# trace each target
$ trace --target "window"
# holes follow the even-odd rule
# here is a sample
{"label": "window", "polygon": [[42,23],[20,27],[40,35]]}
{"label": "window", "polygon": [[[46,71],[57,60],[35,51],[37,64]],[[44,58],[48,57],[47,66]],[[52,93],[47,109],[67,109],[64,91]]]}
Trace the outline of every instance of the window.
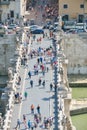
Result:
{"label": "window", "polygon": [[82,4],[81,3],[80,8],[84,8],[84,4]]}
{"label": "window", "polygon": [[19,18],[19,14],[17,12],[16,17],[17,18]]}
{"label": "window", "polygon": [[11,18],[14,18],[14,11],[10,11],[10,14]]}
{"label": "window", "polygon": [[63,6],[64,9],[68,8],[68,6],[69,5],[65,4]]}
{"label": "window", "polygon": [[78,22],[83,23],[84,19],[84,15],[78,15]]}
{"label": "window", "polygon": [[8,20],[10,18],[10,14],[8,12],[7,17]]}
{"label": "window", "polygon": [[64,15],[62,18],[63,21],[68,21],[69,20],[69,16],[68,15]]}

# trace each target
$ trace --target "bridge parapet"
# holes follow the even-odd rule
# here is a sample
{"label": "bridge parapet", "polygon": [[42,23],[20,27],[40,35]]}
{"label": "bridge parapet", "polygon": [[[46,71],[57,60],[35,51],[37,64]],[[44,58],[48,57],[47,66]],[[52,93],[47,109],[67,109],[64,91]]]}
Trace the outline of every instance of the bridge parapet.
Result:
{"label": "bridge parapet", "polygon": [[[7,87],[11,87],[11,90],[9,96],[8,104],[7,105],[8,107],[6,111],[5,118],[3,124],[3,130],[10,130],[10,126],[12,117],[12,114],[14,106],[14,94],[17,90],[17,84],[20,71],[21,62],[22,52],[23,45],[21,43],[19,50],[19,56],[17,60],[15,68],[15,72],[13,72],[13,77],[10,77],[9,81],[8,82]],[[12,76],[11,74],[10,76]]]}

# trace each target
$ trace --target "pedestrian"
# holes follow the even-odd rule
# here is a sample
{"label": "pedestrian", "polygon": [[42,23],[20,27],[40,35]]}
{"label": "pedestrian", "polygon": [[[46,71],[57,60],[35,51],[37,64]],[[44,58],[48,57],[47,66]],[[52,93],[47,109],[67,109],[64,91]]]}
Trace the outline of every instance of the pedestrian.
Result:
{"label": "pedestrian", "polygon": [[41,122],[42,121],[41,112],[39,115],[39,122]]}
{"label": "pedestrian", "polygon": [[31,113],[35,114],[34,113],[34,105],[32,103],[31,108]]}
{"label": "pedestrian", "polygon": [[40,61],[38,57],[37,61],[38,65]]}
{"label": "pedestrian", "polygon": [[45,87],[45,81],[44,79],[42,83],[43,87]]}
{"label": "pedestrian", "polygon": [[20,75],[18,78],[18,85],[20,85],[21,79]]}
{"label": "pedestrian", "polygon": [[40,59],[39,59],[42,64],[43,59],[41,56]]}
{"label": "pedestrian", "polygon": [[32,128],[31,127],[31,121],[29,119],[28,124],[28,129]]}
{"label": "pedestrian", "polygon": [[48,73],[49,70],[49,67],[46,68]]}
{"label": "pedestrian", "polygon": [[39,86],[41,86],[41,83],[42,81],[40,77],[38,82],[39,84]]}
{"label": "pedestrian", "polygon": [[26,100],[28,95],[26,91],[25,90],[24,95],[24,96]]}
{"label": "pedestrian", "polygon": [[20,96],[18,91],[16,97],[17,95],[17,102],[19,102],[19,96]]}
{"label": "pedestrian", "polygon": [[22,94],[20,92],[19,96],[19,100],[18,98],[20,104],[22,99]]}
{"label": "pedestrian", "polygon": [[38,103],[37,109],[37,113],[40,114],[40,105]]}
{"label": "pedestrian", "polygon": [[23,122],[26,123],[26,117],[24,113],[23,116]]}
{"label": "pedestrian", "polygon": [[21,127],[20,126],[21,123],[19,119],[17,119],[17,122],[16,129]]}
{"label": "pedestrian", "polygon": [[35,42],[36,37],[37,36],[33,35],[33,39]]}
{"label": "pedestrian", "polygon": [[31,77],[31,72],[29,70],[28,75],[30,79]]}
{"label": "pedestrian", "polygon": [[33,86],[33,80],[30,80],[31,89]]}
{"label": "pedestrian", "polygon": [[51,83],[50,83],[50,90],[51,92],[53,88],[53,84]]}
{"label": "pedestrian", "polygon": [[31,130],[34,130],[34,122],[31,122]]}
{"label": "pedestrian", "polygon": [[37,124],[38,123],[34,122],[34,127],[37,128]]}

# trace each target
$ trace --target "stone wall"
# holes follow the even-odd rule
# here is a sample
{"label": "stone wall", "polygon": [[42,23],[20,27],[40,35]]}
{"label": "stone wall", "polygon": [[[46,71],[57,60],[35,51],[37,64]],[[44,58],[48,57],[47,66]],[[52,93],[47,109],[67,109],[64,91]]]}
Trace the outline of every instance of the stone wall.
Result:
{"label": "stone wall", "polygon": [[87,107],[82,107],[84,108],[79,108],[78,110],[78,108],[74,110],[71,110],[70,113],[71,116],[77,115],[84,114],[86,113],[87,115]]}
{"label": "stone wall", "polygon": [[69,61],[68,66],[68,74],[87,74],[87,42],[84,42],[84,40],[76,34],[66,34],[63,39],[63,46],[64,52],[66,56]]}
{"label": "stone wall", "polygon": [[16,48],[16,36],[14,33],[13,35],[11,34],[9,35],[4,35],[4,37],[0,37],[0,75],[7,75],[8,69],[9,66],[10,68],[11,64],[11,60],[14,59],[14,56]]}

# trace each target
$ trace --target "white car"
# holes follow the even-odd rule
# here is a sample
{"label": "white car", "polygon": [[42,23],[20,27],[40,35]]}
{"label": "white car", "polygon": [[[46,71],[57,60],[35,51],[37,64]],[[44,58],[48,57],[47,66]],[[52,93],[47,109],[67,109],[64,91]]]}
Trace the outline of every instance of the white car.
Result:
{"label": "white car", "polygon": [[39,28],[40,29],[42,29],[42,27],[37,25],[32,25],[30,26],[29,27],[30,32],[31,31]]}

